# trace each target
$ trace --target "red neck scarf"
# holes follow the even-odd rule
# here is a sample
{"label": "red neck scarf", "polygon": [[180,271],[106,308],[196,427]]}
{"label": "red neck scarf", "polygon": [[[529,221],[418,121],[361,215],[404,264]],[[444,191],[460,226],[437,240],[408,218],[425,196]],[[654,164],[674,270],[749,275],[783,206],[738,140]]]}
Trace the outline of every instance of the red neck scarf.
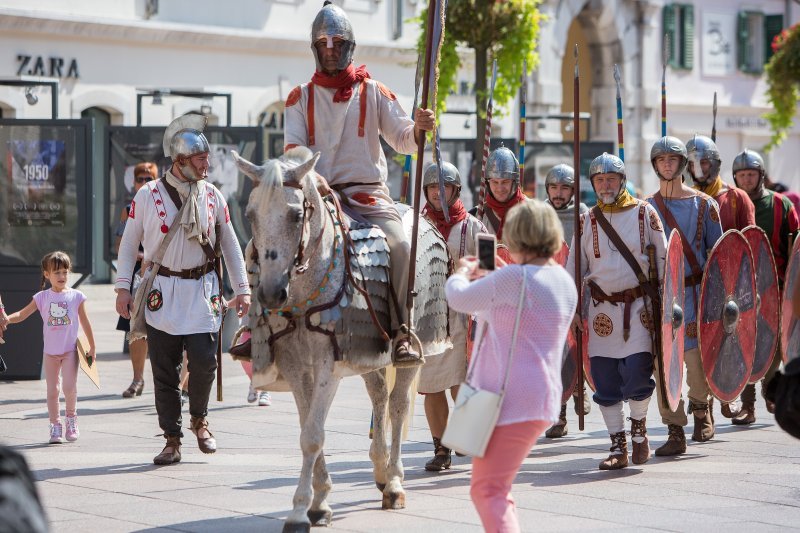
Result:
{"label": "red neck scarf", "polygon": [[433,208],[430,204],[426,204],[422,214],[434,223],[438,231],[442,234],[446,241],[448,240],[452,227],[457,223],[467,218],[467,212],[461,200],[458,198],[448,210],[450,218],[450,225],[446,222],[443,211],[439,211]]}
{"label": "red neck scarf", "polygon": [[526,198],[521,189],[518,187],[515,194],[508,200],[504,202],[500,202],[490,193],[487,194],[485,200],[488,207],[492,209],[499,218],[500,222],[500,226],[497,230],[497,238],[502,240],[502,231],[505,217],[509,209],[515,205],[527,199]]}
{"label": "red neck scarf", "polygon": [[357,70],[351,63],[347,68],[341,71],[335,76],[331,76],[317,70],[312,77],[311,81],[315,84],[327,88],[336,88],[337,90],[333,99],[335,103],[349,101],[352,96],[353,90],[353,85],[371,77],[367,71],[365,65],[361,65]]}

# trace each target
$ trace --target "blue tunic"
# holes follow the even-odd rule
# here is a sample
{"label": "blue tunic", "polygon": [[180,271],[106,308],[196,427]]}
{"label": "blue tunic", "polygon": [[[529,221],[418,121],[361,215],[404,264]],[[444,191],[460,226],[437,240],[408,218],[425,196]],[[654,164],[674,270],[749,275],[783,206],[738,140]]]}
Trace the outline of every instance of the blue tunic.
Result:
{"label": "blue tunic", "polygon": [[[682,233],[690,242],[700,268],[704,268],[708,255],[716,242],[722,235],[718,203],[707,195],[698,195],[689,198],[671,199],[664,198],[664,202],[678,224]],[[700,284],[693,286],[687,286],[685,290],[685,306],[684,313],[685,323],[684,350],[697,349],[697,301],[695,296],[699,297]],[[659,209],[653,197],[649,197],[647,201],[653,205],[658,213],[668,236],[674,228],[668,224],[663,214]],[[689,260],[684,258],[685,275],[690,276],[692,272]],[[693,332],[693,336],[688,335]]]}

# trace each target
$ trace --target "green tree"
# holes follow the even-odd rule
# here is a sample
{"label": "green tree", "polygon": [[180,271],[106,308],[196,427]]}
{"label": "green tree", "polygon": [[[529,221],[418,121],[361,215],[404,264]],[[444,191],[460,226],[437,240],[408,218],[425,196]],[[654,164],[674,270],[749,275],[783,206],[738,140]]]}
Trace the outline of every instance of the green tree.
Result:
{"label": "green tree", "polygon": [[774,109],[765,115],[770,124],[773,134],[764,150],[769,151],[779,145],[786,139],[788,130],[792,127],[797,108],[797,104],[800,97],[800,23],[795,25],[776,36],[772,44],[774,54],[765,67],[767,84],[767,96]]}
{"label": "green tree", "polygon": [[[474,51],[475,65],[475,104],[478,111],[477,132],[474,147],[476,157],[482,152],[486,125],[486,106],[492,61],[496,58],[498,66],[498,76],[493,97],[493,113],[496,114],[514,98],[521,84],[523,62],[527,61],[527,69],[532,70],[538,63],[536,48],[542,17],[538,10],[539,0],[448,0],[444,40],[439,67],[439,81],[436,106],[437,113],[444,111],[446,96],[455,90],[457,82],[456,77],[461,61],[458,52],[458,48],[469,48]],[[427,7],[418,19],[421,27],[418,49],[424,53]]]}

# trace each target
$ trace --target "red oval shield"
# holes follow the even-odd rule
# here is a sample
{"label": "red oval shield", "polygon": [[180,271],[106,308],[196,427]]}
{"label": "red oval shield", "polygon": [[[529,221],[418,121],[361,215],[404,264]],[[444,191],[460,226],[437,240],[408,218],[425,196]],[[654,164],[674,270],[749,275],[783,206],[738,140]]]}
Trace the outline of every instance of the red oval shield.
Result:
{"label": "red oval shield", "polygon": [[780,340],[780,293],[778,282],[776,266],[770,243],[763,229],[757,226],[748,226],[741,231],[749,243],[755,264],[756,286],[758,297],[758,310],[756,328],[756,349],[749,383],[755,383],[764,377],[772,362]]}

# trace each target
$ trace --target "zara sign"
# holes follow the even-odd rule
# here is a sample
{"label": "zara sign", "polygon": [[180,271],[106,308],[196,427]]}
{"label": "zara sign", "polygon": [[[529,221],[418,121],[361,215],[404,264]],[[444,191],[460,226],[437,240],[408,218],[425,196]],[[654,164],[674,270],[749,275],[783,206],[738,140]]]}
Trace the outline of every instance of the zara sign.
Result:
{"label": "zara sign", "polygon": [[54,78],[70,78],[79,79],[79,74],[77,59],[67,59],[60,57],[52,57],[34,56],[23,54],[17,54],[18,68],[16,75],[21,76],[25,75],[49,77]]}

